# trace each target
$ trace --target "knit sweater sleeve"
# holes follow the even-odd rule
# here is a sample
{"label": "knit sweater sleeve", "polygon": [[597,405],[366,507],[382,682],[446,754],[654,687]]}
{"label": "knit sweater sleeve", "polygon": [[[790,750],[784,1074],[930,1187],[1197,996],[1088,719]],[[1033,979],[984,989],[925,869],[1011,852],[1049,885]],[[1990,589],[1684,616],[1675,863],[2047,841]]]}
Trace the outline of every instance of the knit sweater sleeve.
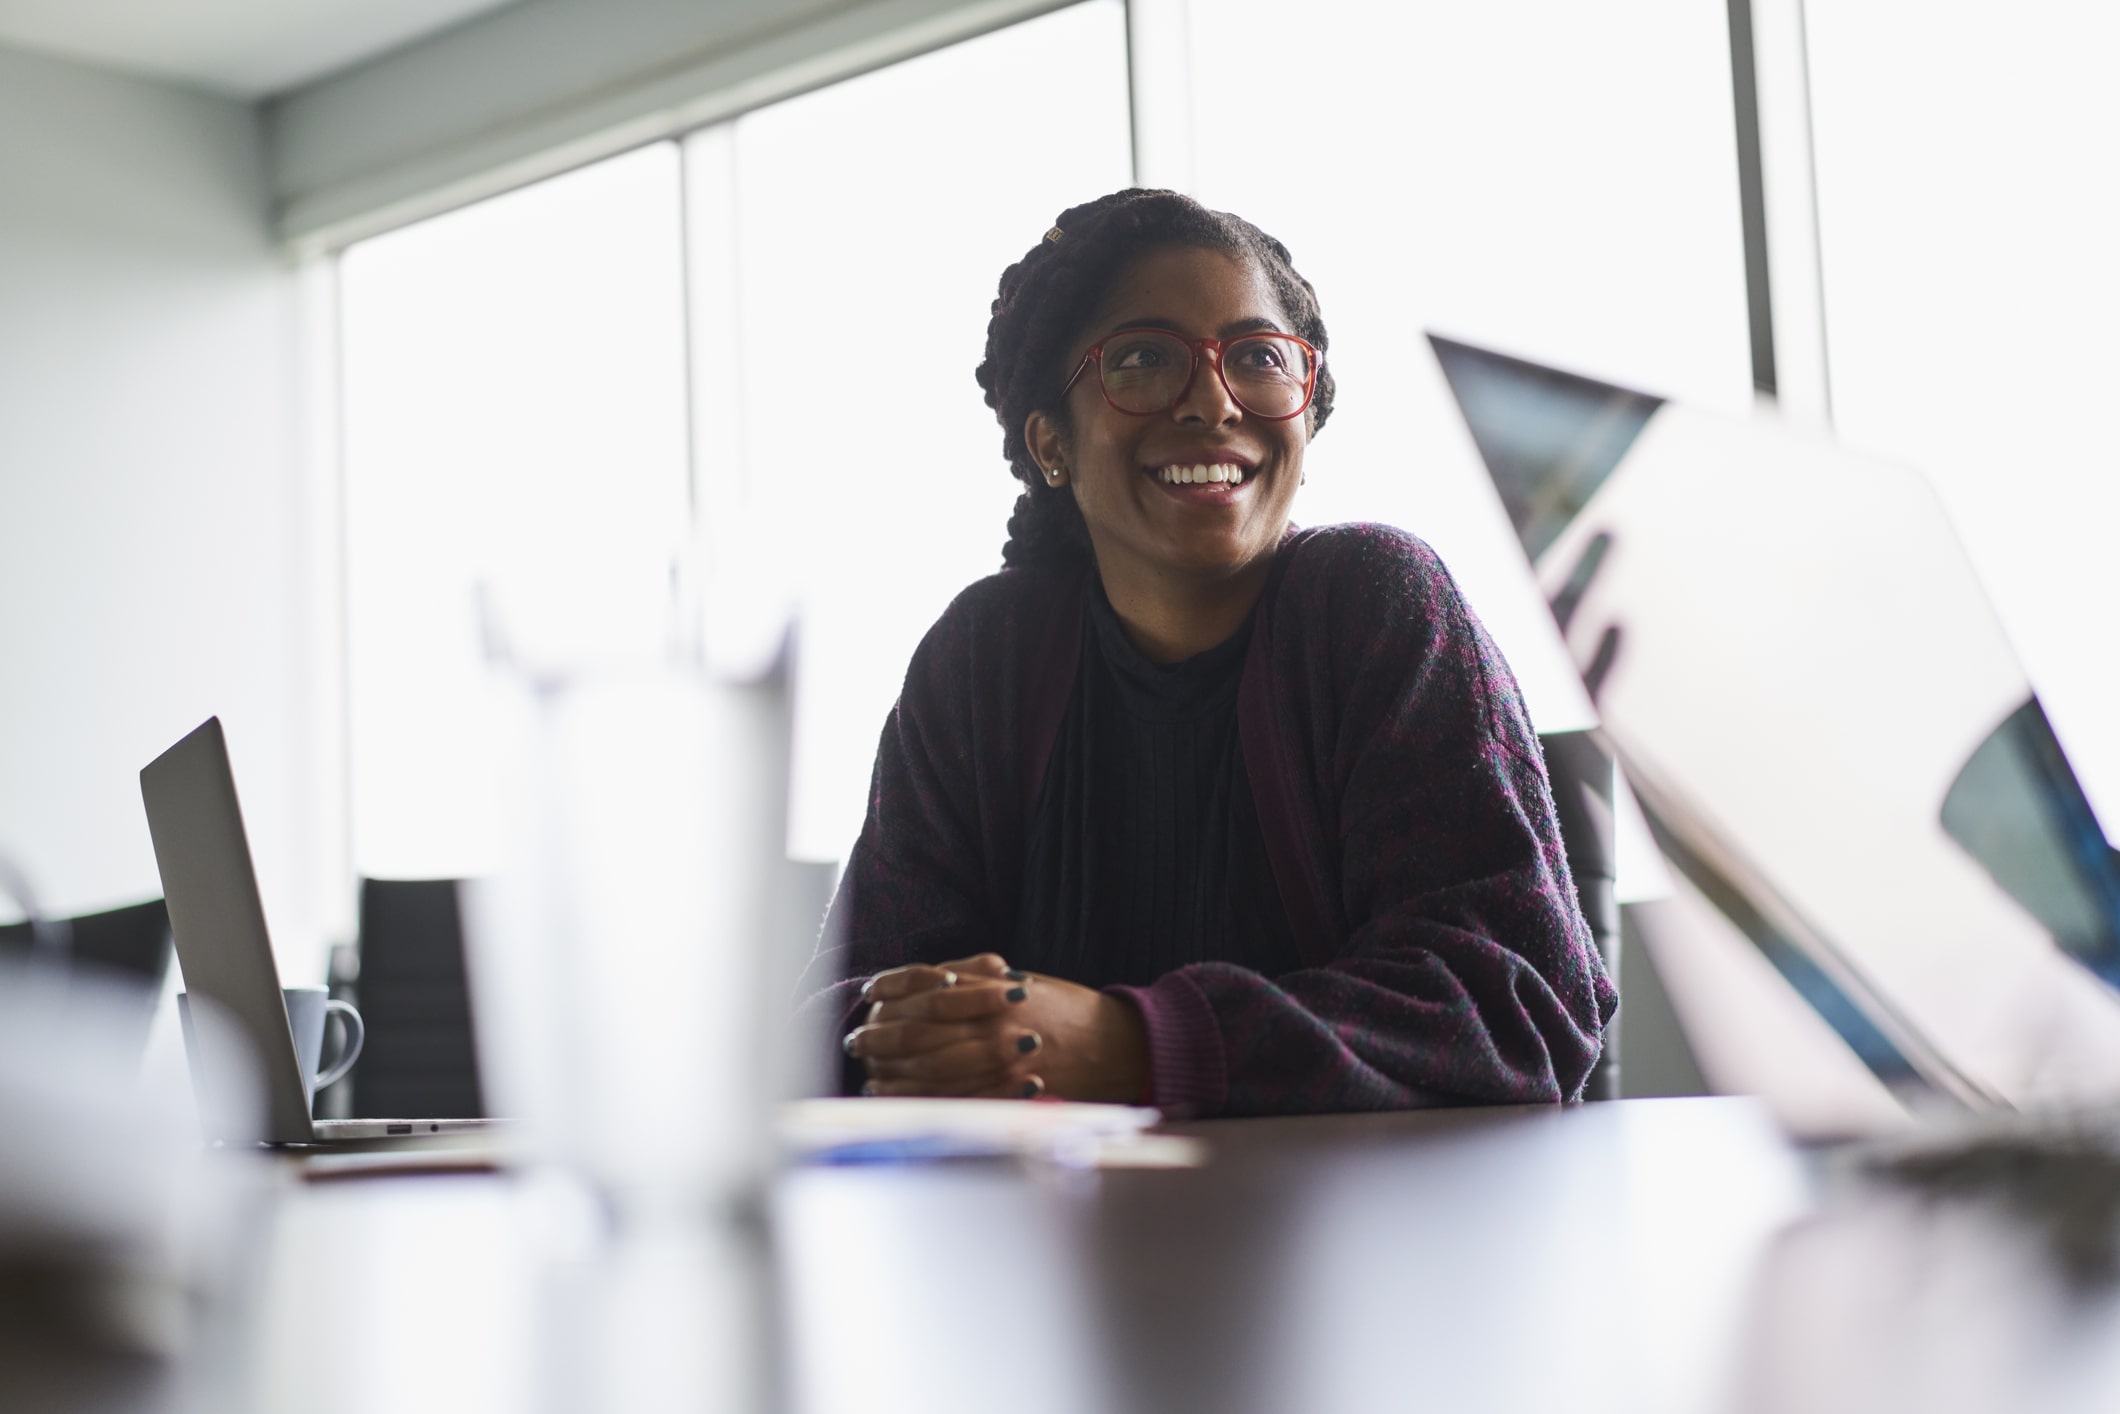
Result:
{"label": "knit sweater sleeve", "polygon": [[1431,550],[1412,536],[1383,527],[1339,527],[1303,545],[1274,606],[1275,738],[1315,815],[1309,860],[1339,940],[1328,960],[1274,978],[1217,961],[1184,967],[1127,993],[1143,1012],[1153,1058],[1157,1104],[1207,1115],[1401,1108],[1437,1103],[1559,1101],[1579,1097],[1618,1001],[1575,899],[1540,750],[1508,667]]}

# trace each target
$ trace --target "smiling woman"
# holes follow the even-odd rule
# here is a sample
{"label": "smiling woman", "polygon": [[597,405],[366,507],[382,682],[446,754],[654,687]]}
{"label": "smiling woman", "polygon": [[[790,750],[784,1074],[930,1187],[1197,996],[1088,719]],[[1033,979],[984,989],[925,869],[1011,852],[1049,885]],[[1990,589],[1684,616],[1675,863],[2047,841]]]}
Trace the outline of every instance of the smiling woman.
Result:
{"label": "smiling woman", "polygon": [[833,909],[840,980],[814,999],[846,1053],[845,1086],[870,1093],[1021,1096],[1137,1101],[1204,1116],[1577,1098],[1617,1001],[1576,904],[1541,757],[1508,668],[1427,546],[1389,526],[1290,527],[1307,446],[1333,408],[1323,315],[1285,247],[1248,223],[1169,192],[1128,190],[1070,210],[1002,279],[979,376],[1021,486],[1000,572],[963,592],[922,641],[879,745],[868,814]]}
{"label": "smiling woman", "polygon": [[[1025,441],[1048,486],[1073,491],[1052,505],[1076,508],[1092,543],[1106,594],[1149,656],[1171,663],[1221,643],[1248,613],[1290,515],[1310,428],[1301,418],[1315,391],[1312,344],[1281,332],[1290,317],[1254,258],[1207,249],[1166,246],[1145,251],[1121,268],[1089,326],[1099,340],[1085,351],[1055,410],[1033,410],[1025,421]],[[1278,356],[1280,378],[1267,377]]]}

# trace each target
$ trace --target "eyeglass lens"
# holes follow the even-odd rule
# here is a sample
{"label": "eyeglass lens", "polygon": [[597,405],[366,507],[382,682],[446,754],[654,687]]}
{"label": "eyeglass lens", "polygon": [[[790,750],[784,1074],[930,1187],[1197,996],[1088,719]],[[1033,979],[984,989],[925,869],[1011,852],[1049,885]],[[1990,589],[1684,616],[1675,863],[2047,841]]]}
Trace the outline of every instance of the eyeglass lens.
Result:
{"label": "eyeglass lens", "polygon": [[[1192,370],[1193,350],[1176,336],[1152,331],[1126,332],[1106,342],[1099,365],[1104,388],[1114,405],[1129,413],[1146,414],[1167,410],[1183,395]],[[1222,347],[1222,371],[1232,397],[1248,412],[1265,417],[1288,417],[1305,405],[1311,381],[1309,356],[1303,345],[1284,335],[1262,334],[1235,339]]]}

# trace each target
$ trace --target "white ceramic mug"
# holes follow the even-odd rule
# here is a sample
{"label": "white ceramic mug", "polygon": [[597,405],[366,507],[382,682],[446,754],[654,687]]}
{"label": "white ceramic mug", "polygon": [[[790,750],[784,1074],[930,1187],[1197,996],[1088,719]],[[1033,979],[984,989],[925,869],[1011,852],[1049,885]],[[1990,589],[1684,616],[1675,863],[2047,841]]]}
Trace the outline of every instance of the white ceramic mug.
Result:
{"label": "white ceramic mug", "polygon": [[[324,986],[283,988],[283,993],[300,1069],[304,1080],[305,1094],[313,1101],[315,1094],[345,1076],[359,1059],[366,1031],[358,1010],[348,1002],[330,999]],[[343,1022],[341,1054],[327,1071],[321,1066],[326,1019],[335,1013]]]}
{"label": "white ceramic mug", "polygon": [[[358,1060],[364,1041],[365,1027],[357,1009],[347,1002],[330,999],[324,986],[286,987],[282,991],[306,1098],[313,1102],[315,1093],[342,1078]],[[342,1020],[344,1040],[339,1058],[328,1069],[319,1074],[326,1020],[330,1014],[338,1014]],[[188,1045],[191,1037],[188,993],[179,993],[177,1003]]]}

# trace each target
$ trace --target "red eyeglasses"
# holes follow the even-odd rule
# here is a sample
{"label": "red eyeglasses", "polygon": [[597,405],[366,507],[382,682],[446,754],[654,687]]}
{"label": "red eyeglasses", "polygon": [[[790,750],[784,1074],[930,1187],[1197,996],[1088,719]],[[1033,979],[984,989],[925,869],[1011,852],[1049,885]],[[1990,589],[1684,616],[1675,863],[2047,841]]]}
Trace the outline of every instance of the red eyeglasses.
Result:
{"label": "red eyeglasses", "polygon": [[1116,331],[1088,349],[1061,391],[1063,398],[1093,363],[1098,369],[1100,390],[1114,410],[1133,416],[1150,416],[1169,411],[1181,402],[1191,387],[1204,356],[1233,400],[1247,413],[1268,420],[1286,420],[1300,415],[1311,403],[1323,354],[1301,337],[1277,332],[1250,333],[1226,341],[1209,338],[1189,340],[1164,329],[1129,328]]}

